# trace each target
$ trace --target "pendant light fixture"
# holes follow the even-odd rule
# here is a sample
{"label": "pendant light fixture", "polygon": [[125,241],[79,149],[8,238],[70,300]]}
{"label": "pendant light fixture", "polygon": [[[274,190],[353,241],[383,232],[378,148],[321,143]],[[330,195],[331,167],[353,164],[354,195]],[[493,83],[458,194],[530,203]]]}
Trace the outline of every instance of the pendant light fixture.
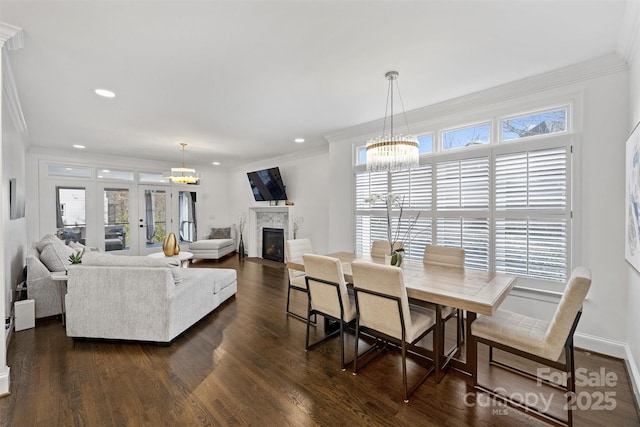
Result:
{"label": "pendant light fixture", "polygon": [[184,156],[185,147],[189,144],[186,143],[179,143],[182,147],[182,167],[172,168],[170,173],[166,174],[164,177],[170,179],[173,183],[186,184],[197,184],[200,179],[201,179],[200,175],[196,173],[195,169],[185,167]]}
{"label": "pendant light fixture", "polygon": [[[369,140],[366,145],[366,165],[367,171],[373,172],[378,171],[391,171],[408,169],[419,165],[419,143],[417,138],[410,133],[397,81],[399,73],[396,71],[389,71],[385,75],[389,82],[382,135]],[[402,108],[403,115],[407,129],[407,134],[394,134],[394,81],[396,85]],[[387,129],[387,113],[390,109],[390,125],[389,134],[385,133]]]}

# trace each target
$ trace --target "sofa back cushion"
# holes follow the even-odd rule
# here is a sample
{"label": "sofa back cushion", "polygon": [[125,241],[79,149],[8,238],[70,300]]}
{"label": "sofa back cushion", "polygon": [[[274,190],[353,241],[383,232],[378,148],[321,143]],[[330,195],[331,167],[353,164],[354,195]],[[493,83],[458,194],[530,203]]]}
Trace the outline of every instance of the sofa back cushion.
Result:
{"label": "sofa back cushion", "polygon": [[173,258],[157,258],[145,256],[111,255],[113,254],[94,252],[84,253],[82,260],[82,264],[86,266],[112,266],[116,267],[120,266],[127,267],[152,267],[165,268],[170,267],[173,279],[176,284],[182,282],[183,278],[183,273],[180,268],[180,260]]}
{"label": "sofa back cushion", "polygon": [[40,261],[47,267],[49,271],[56,272],[67,270],[67,266],[71,264],[69,257],[76,252],[69,247],[63,244],[53,243],[50,242],[42,247],[40,254]]}
{"label": "sofa back cushion", "polygon": [[55,235],[53,234],[47,234],[38,242],[36,244],[36,249],[41,253],[45,246],[52,243],[55,244],[65,245],[65,242],[63,241]]}
{"label": "sofa back cushion", "polygon": [[225,228],[212,228],[211,231],[209,238],[212,239],[231,239],[231,230],[230,226]]}

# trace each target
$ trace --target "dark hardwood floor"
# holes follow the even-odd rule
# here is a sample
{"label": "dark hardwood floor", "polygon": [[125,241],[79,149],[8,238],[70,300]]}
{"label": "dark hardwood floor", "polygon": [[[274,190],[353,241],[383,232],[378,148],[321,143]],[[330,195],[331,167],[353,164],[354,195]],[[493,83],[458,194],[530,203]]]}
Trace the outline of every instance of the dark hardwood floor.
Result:
{"label": "dark hardwood floor", "polygon": [[[450,371],[439,385],[430,377],[414,394],[408,404],[403,403],[399,352],[390,351],[366,367],[356,376],[339,368],[339,343],[336,338],[308,352],[304,351],[305,323],[285,315],[287,279],[283,264],[247,260],[242,263],[233,255],[219,261],[200,261],[190,267],[236,268],[238,272],[238,294],[183,334],[169,347],[134,342],[74,341],[67,337],[59,317],[37,322],[36,328],[14,333],[7,356],[11,372],[11,393],[0,400],[0,425],[5,426],[300,426],[513,426],[544,426],[548,424],[521,411],[503,406],[484,395],[469,392],[461,374]],[[616,375],[615,385],[578,386],[581,407],[611,407],[611,397],[616,407],[611,410],[578,410],[575,417],[575,426],[640,426],[640,421],[623,361],[579,351],[576,355],[577,367],[595,373],[603,369]],[[484,349],[479,364],[486,381],[509,388],[522,386],[512,374],[489,370]],[[413,360],[410,365],[410,382],[420,374],[422,368]],[[534,384],[523,390],[539,395],[543,390]],[[353,338],[350,334],[346,357],[352,356]],[[556,406],[562,405],[562,392],[556,390]],[[607,401],[596,402],[606,392],[610,393]]]}

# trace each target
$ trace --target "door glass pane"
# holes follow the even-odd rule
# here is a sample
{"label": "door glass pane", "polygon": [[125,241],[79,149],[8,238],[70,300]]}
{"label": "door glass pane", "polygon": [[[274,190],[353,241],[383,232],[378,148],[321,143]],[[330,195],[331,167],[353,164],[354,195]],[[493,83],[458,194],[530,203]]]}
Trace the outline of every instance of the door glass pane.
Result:
{"label": "door glass pane", "polygon": [[161,247],[164,240],[167,234],[166,226],[167,216],[166,208],[167,204],[166,190],[145,190],[145,206],[146,238],[146,248]]}
{"label": "door glass pane", "polygon": [[180,243],[193,242],[197,240],[197,226],[195,213],[196,193],[187,191],[179,191],[179,213],[180,235],[179,237]]}
{"label": "door glass pane", "polygon": [[63,238],[66,242],[73,241],[86,244],[86,220],[85,197],[85,189],[78,187],[56,187],[56,199],[57,204],[56,215],[56,222],[59,234],[63,236]]}
{"label": "door glass pane", "polygon": [[105,251],[124,250],[130,248],[129,219],[129,189],[124,189],[110,188],[104,190],[104,199]]}

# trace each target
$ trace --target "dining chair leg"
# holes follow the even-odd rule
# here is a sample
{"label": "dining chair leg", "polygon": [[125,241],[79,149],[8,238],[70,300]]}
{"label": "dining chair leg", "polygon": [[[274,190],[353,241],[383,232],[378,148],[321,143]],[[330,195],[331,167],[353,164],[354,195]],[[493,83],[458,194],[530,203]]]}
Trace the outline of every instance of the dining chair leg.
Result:
{"label": "dining chair leg", "polygon": [[403,383],[404,391],[404,403],[409,403],[407,378],[406,359],[406,343],[404,339],[403,339],[401,352],[402,362]]}

